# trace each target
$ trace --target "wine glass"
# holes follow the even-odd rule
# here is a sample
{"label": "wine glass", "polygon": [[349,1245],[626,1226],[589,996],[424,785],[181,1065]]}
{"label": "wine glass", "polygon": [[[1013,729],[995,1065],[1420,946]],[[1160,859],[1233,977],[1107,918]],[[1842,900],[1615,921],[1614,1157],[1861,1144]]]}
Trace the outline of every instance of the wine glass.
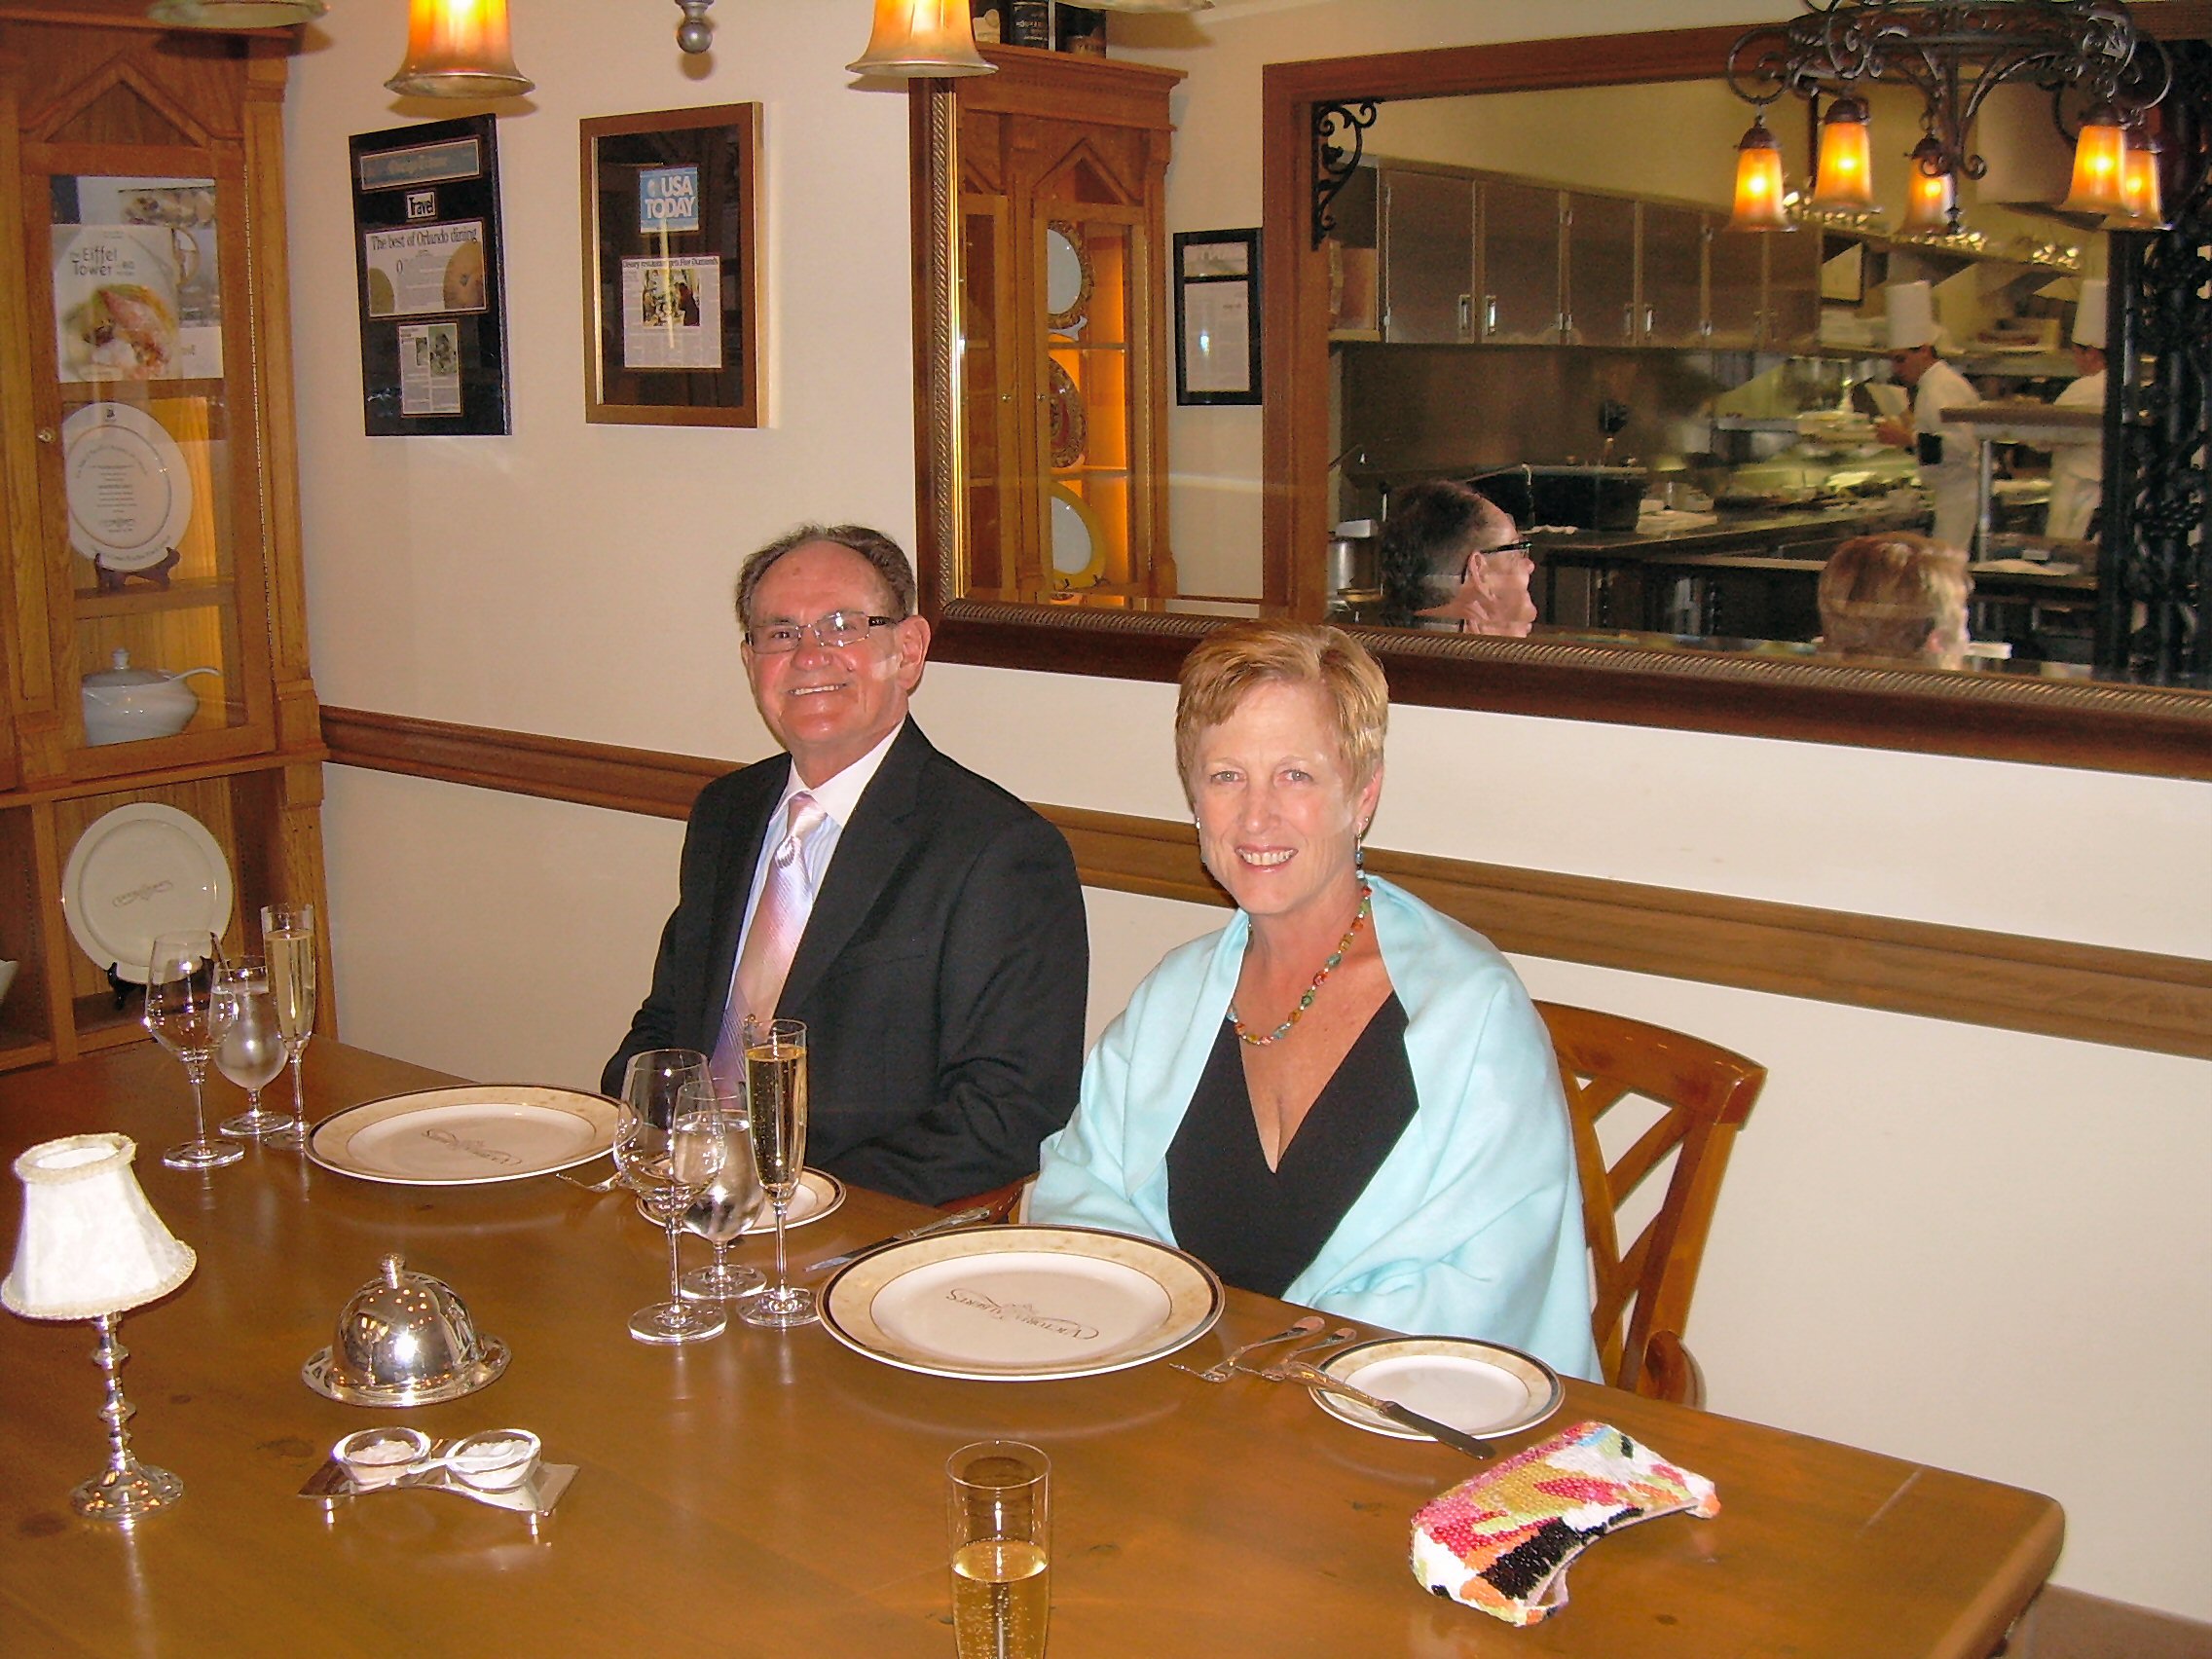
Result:
{"label": "wine glass", "polygon": [[215,1064],[224,1076],[248,1092],[248,1110],[220,1124],[219,1133],[236,1139],[259,1139],[290,1125],[290,1116],[262,1108],[260,1091],[282,1072],[287,1057],[267,962],[257,957],[242,957],[223,965],[221,979],[236,1000],[237,1016],[215,1050]]}
{"label": "wine glass", "polygon": [[747,1020],[745,1032],[745,1058],[750,1132],[758,1178],[775,1208],[775,1276],[769,1288],[741,1306],[739,1317],[749,1324],[776,1328],[803,1325],[819,1317],[814,1292],[789,1284],[786,1272],[786,1216],[803,1170],[808,1106],[806,1026],[795,1019]]}
{"label": "wine glass", "polygon": [[[683,1084],[708,1075],[707,1055],[693,1049],[664,1048],[642,1051],[632,1055],[626,1064],[620,1098],[644,1115],[650,1128],[665,1131]],[[616,1164],[616,1184],[628,1190],[643,1191],[629,1179],[619,1136],[612,1150]]]}
{"label": "wine glass", "polygon": [[315,1021],[317,1003],[317,946],[313,904],[267,904],[262,909],[263,937],[277,1025],[292,1071],[295,1109],[290,1120],[270,1129],[265,1136],[266,1145],[288,1149],[304,1147],[306,1132],[302,1072],[303,1056]]}
{"label": "wine glass", "polygon": [[142,1022],[157,1041],[184,1063],[193,1092],[196,1138],[165,1151],[162,1161],[166,1166],[181,1169],[210,1169],[238,1161],[244,1156],[239,1145],[209,1140],[204,1127],[203,1086],[207,1063],[237,1014],[236,1001],[220,978],[221,957],[215,936],[204,930],[156,936],[152,943],[143,1005]]}
{"label": "wine glass", "polygon": [[630,1334],[642,1343],[674,1345],[711,1338],[726,1329],[726,1315],[716,1304],[686,1299],[682,1295],[679,1239],[684,1215],[719,1173],[726,1152],[726,1128],[713,1100],[674,1112],[665,1127],[653,1124],[646,1110],[625,1100],[619,1107],[615,1143],[618,1164],[653,1218],[662,1225],[669,1244],[670,1298],[636,1311],[629,1321]]}
{"label": "wine glass", "polygon": [[767,1282],[756,1269],[728,1260],[728,1247],[757,1219],[765,1198],[755,1168],[742,1086],[705,1076],[681,1084],[676,1111],[681,1116],[702,1111],[713,1112],[722,1126],[725,1145],[721,1166],[714,1181],[683,1214],[682,1228],[714,1245],[713,1265],[684,1273],[681,1281],[682,1294],[697,1300],[730,1302],[756,1293]]}

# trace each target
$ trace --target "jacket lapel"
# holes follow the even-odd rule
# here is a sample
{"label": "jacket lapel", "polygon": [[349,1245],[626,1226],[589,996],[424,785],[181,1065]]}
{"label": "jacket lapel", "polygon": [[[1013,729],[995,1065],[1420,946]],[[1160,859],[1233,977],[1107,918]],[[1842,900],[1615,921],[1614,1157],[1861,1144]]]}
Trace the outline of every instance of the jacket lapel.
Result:
{"label": "jacket lapel", "polygon": [[907,855],[914,837],[909,822],[917,801],[922,773],[936,752],[910,719],[893,744],[841,832],[784,985],[779,1008],[798,1008],[843,950]]}

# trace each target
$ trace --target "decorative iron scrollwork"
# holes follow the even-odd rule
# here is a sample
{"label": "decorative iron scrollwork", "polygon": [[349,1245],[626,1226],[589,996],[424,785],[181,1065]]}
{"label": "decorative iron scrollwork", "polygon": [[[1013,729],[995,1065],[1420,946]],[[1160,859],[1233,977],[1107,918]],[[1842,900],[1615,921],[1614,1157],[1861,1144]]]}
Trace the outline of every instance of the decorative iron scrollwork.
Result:
{"label": "decorative iron scrollwork", "polygon": [[2126,295],[2111,368],[2120,387],[2108,417],[2096,664],[2099,675],[2144,684],[2212,686],[2212,618],[2204,609],[2212,581],[2212,47],[2201,41],[2169,44],[2175,88],[2162,106],[2172,228],[2159,234],[2114,232],[2110,241],[2110,276],[2115,295]]}
{"label": "decorative iron scrollwork", "polygon": [[[1330,102],[1315,105],[1312,114],[1315,166],[1311,241],[1316,248],[1337,223],[1329,208],[1356,169],[1363,152],[1364,132],[1374,125],[1379,111],[1375,99],[1365,99],[1353,103]],[[1348,137],[1348,145],[1339,141]]]}

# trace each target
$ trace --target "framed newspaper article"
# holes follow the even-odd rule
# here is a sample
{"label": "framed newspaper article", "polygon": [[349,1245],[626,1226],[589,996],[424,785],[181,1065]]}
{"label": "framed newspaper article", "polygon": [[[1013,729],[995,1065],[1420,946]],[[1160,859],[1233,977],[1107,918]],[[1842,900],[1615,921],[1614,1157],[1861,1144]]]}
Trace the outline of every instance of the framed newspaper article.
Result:
{"label": "framed newspaper article", "polygon": [[580,123],[587,421],[598,423],[752,426],[762,424],[757,167],[760,152],[761,105],[749,103],[590,119]]}
{"label": "framed newspaper article", "polygon": [[369,435],[504,435],[510,428],[495,119],[478,116],[352,136],[350,141],[364,388],[364,428]]}

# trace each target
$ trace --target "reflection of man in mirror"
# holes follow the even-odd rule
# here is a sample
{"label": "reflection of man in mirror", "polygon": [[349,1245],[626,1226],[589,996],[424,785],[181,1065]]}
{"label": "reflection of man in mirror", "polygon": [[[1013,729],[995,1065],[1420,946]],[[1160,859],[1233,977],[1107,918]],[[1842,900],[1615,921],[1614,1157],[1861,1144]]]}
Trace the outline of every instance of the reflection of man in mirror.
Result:
{"label": "reflection of man in mirror", "polygon": [[1923,660],[1943,667],[1960,666],[1968,640],[1967,610],[1972,585],[1966,555],[1961,549],[1910,532],[1854,537],[1840,544],[1827,560],[1819,578],[1818,603],[1823,626],[1822,648],[1825,652]]}
{"label": "reflection of man in mirror", "polygon": [[747,1015],[797,1018],[807,1024],[812,1110],[807,1161],[850,1181],[932,1204],[978,1194],[1036,1171],[1040,1142],[1067,1120],[1078,1097],[1088,959],[1083,896],[1066,839],[1027,805],[937,751],[908,717],[908,697],[922,678],[930,637],[904,553],[879,533],[857,526],[804,526],[749,557],[737,580],[743,661],[758,711],[786,752],[709,784],[694,804],[681,859],[679,903],[663,933],[650,990],[601,1081],[618,1094],[629,1055],[671,1044],[707,1052],[721,1075]]}
{"label": "reflection of man in mirror", "polygon": [[[2046,533],[2052,537],[2077,539],[2087,536],[2101,500],[2103,459],[2101,433],[2082,442],[2053,447],[2051,462],[2051,489]],[[2083,280],[2072,333],[2073,352],[2080,375],[2054,399],[2054,407],[2104,410],[2107,392],[2106,355],[2107,283],[2102,279]]]}
{"label": "reflection of man in mirror", "polygon": [[1393,494],[1379,551],[1386,621],[1392,624],[1508,637],[1527,637],[1537,616],[1529,586],[1534,567],[1513,519],[1482,494],[1456,481],[1432,479]]}

